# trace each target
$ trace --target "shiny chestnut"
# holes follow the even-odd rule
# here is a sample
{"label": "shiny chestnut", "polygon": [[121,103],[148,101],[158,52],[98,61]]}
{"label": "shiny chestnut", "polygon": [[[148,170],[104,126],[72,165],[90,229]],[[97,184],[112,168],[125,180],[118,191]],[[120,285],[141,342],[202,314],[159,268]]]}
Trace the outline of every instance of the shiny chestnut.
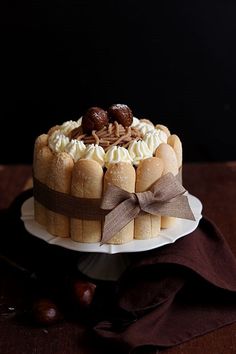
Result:
{"label": "shiny chestnut", "polygon": [[87,308],[92,304],[95,292],[96,286],[95,284],[87,281],[82,280],[78,280],[74,282],[73,287],[73,292],[74,298],[76,302],[79,306],[81,308]]}
{"label": "shiny chestnut", "polygon": [[123,104],[115,104],[108,108],[108,115],[111,120],[116,121],[125,127],[131,126],[133,121],[133,115],[131,110],[127,105]]}
{"label": "shiny chestnut", "polygon": [[33,305],[32,311],[33,319],[37,324],[44,325],[50,325],[55,323],[62,319],[62,316],[56,304],[55,303],[48,299],[41,299],[36,301]]}
{"label": "shiny chestnut", "polygon": [[86,133],[90,133],[94,130],[99,130],[103,128],[104,126],[108,125],[108,116],[106,111],[101,108],[97,107],[90,107],[84,115],[82,119],[82,124],[83,132]]}

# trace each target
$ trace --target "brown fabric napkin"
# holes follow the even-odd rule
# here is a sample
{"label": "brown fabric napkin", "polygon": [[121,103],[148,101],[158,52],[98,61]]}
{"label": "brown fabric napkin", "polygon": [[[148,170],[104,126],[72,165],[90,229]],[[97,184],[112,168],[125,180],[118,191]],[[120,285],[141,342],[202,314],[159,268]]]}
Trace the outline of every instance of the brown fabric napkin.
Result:
{"label": "brown fabric napkin", "polygon": [[122,347],[122,353],[128,352],[145,347],[149,347],[155,350],[176,345],[195,337],[236,321],[236,260],[220,232],[208,219],[203,218],[195,231],[172,244],[147,252],[141,253],[136,261],[125,273],[119,282],[116,315],[111,319],[101,321],[95,325],[94,330],[97,336],[112,344]]}
{"label": "brown fabric napkin", "polygon": [[[92,323],[93,333],[107,345],[109,344],[120,353],[135,352],[144,349],[145,353],[150,349],[156,351],[163,348],[173,346],[218,328],[236,321],[236,261],[224,238],[214,224],[204,217],[195,231],[173,243],[151,251],[135,253],[131,255],[132,263],[118,282],[97,282],[97,295],[95,299]],[[32,196],[32,190],[21,194],[12,204],[10,208],[0,213],[1,228],[8,231],[0,235],[0,248],[2,253],[31,272],[35,272],[40,280],[49,279],[48,285],[57,277],[59,282],[62,277],[77,272],[77,263],[81,253],[50,245],[28,234],[25,230],[20,217],[20,209],[24,200]]]}

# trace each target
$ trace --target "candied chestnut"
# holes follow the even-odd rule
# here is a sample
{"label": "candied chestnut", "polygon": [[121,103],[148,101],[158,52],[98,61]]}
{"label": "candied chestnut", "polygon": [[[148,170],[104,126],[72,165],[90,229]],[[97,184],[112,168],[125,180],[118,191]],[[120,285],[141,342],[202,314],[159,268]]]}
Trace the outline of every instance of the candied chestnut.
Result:
{"label": "candied chestnut", "polygon": [[75,300],[81,308],[87,308],[91,305],[93,300],[96,287],[96,285],[90,282],[82,280],[78,280],[74,282],[73,286],[74,298]]}
{"label": "candied chestnut", "polygon": [[121,104],[115,104],[108,108],[108,114],[111,119],[111,120],[116,121],[125,127],[131,126],[133,121],[133,115],[131,110],[127,105]]}
{"label": "candied chestnut", "polygon": [[108,116],[106,111],[101,108],[97,107],[90,107],[85,114],[82,119],[82,124],[83,132],[86,133],[91,133],[93,129],[94,130],[98,130],[102,129],[105,125],[108,125]]}
{"label": "candied chestnut", "polygon": [[34,321],[38,324],[43,325],[48,325],[53,324],[62,319],[62,316],[56,304],[50,300],[48,299],[40,299],[35,302],[33,306],[32,312]]}

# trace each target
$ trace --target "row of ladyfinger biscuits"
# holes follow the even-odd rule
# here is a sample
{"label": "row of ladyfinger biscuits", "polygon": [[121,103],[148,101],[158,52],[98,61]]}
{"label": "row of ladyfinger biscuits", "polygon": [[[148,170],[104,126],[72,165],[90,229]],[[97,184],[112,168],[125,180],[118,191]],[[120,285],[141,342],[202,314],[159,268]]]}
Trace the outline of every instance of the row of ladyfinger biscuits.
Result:
{"label": "row of ladyfinger biscuits", "polygon": [[[75,163],[69,154],[62,152],[56,154],[52,152],[48,146],[48,134],[43,134],[37,138],[35,145],[34,156],[34,173],[35,177],[50,188],[54,190],[82,198],[101,198],[109,183],[114,184],[121,188],[130,192],[142,192],[147,190],[163,175],[169,172],[177,175],[182,163],[182,145],[179,138],[175,135],[169,135],[168,140],[168,144],[164,143],[160,144],[156,150],[154,157],[149,158],[142,160],[136,169],[130,163],[122,162],[110,165],[104,175],[104,170],[96,161],[83,159],[79,160]],[[36,221],[44,226],[48,232],[54,235],[64,237],[71,237],[73,241],[82,242],[97,242],[101,241],[102,228],[102,222],[98,220],[88,220],[72,219],[49,210],[35,200],[35,217]],[[128,242],[134,239],[148,239],[157,236],[161,228],[167,228],[171,226],[176,218],[165,216],[143,215],[138,217],[127,225],[109,241],[109,243],[118,244]]]}

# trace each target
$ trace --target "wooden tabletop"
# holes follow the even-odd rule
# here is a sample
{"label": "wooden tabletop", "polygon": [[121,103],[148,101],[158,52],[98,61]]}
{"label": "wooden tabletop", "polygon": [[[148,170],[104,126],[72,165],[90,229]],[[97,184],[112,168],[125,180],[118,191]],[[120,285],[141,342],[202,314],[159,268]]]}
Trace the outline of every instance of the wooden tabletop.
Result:
{"label": "wooden tabletop", "polygon": [[[65,321],[51,327],[36,327],[20,321],[15,318],[15,310],[21,303],[22,297],[26,295],[24,291],[25,281],[7,265],[0,264],[0,353],[9,354],[37,354],[93,354],[110,353],[109,349],[95,343],[89,342],[86,337],[84,325],[78,321],[73,322]],[[226,162],[224,163],[208,163],[186,164],[183,171],[185,188],[202,201],[205,214],[216,223],[228,242],[236,257],[236,162]],[[236,354],[236,324],[234,323],[178,346],[165,350],[165,354],[207,354],[211,353],[218,354]],[[7,208],[16,196],[24,189],[31,187],[31,166],[23,165],[0,166],[0,209]]]}

